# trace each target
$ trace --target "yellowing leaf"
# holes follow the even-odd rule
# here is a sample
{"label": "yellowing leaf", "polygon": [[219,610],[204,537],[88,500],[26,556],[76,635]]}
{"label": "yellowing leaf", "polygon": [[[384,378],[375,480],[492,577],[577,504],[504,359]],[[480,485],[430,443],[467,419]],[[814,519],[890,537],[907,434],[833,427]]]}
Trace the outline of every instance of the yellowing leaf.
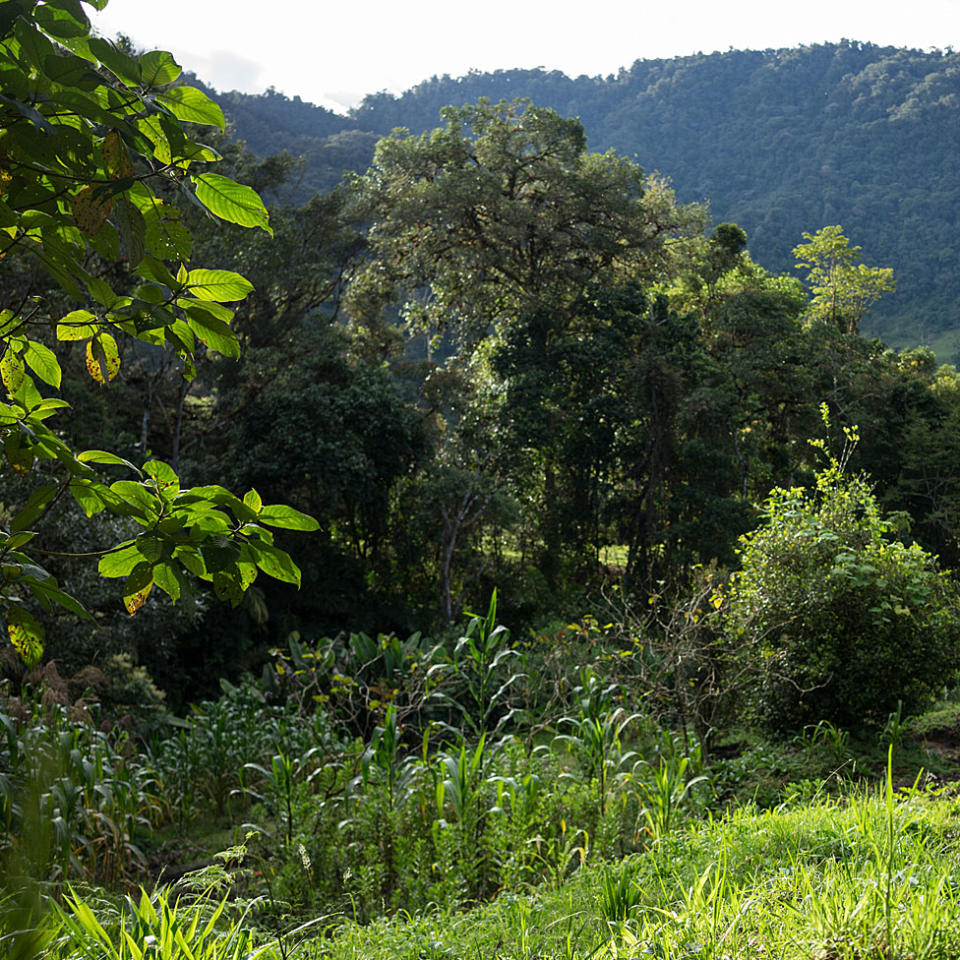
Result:
{"label": "yellowing leaf", "polygon": [[116,130],[111,130],[104,139],[102,146],[104,165],[109,173],[116,179],[121,179],[132,175],[133,169],[127,148]]}
{"label": "yellowing leaf", "polygon": [[93,379],[101,384],[105,384],[113,380],[119,371],[120,360],[116,342],[110,334],[102,332],[87,343],[86,354],[86,363],[88,371]]}
{"label": "yellowing leaf", "polygon": [[127,579],[124,590],[124,605],[131,617],[135,615],[144,604],[154,584],[151,564],[147,562],[141,562],[135,567]]}
{"label": "yellowing leaf", "polygon": [[147,586],[130,595],[124,595],[124,605],[131,617],[135,615],[144,604],[153,586],[152,580]]}
{"label": "yellowing leaf", "polygon": [[87,185],[72,198],[72,211],[78,227],[89,236],[94,236],[100,229],[109,217],[112,207],[112,199],[102,200],[95,195],[95,188]]}
{"label": "yellowing leaf", "polygon": [[10,394],[15,394],[22,384],[25,374],[24,364],[22,358],[10,348],[8,347],[0,362],[0,378]]}
{"label": "yellowing leaf", "polygon": [[42,627],[31,614],[17,607],[12,607],[7,614],[7,629],[12,644],[18,652],[26,665],[32,667],[39,663],[43,653],[44,632]]}

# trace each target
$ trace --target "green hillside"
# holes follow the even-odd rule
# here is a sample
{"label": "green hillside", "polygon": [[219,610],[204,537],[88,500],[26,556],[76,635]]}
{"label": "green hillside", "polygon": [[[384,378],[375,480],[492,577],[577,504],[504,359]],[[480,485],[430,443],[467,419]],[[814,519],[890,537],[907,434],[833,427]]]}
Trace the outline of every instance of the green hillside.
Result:
{"label": "green hillside", "polygon": [[348,119],[272,91],[259,97],[232,93],[219,98],[238,135],[260,154],[285,149],[310,158],[300,188],[303,194],[333,186],[344,169],[362,170],[369,163],[376,138],[401,125],[416,133],[437,126],[440,107],[490,98],[495,101],[521,96],[583,121],[591,151],[614,149],[671,178],[681,202],[710,200],[714,221],[733,220],[747,231],[754,257],[773,271],[793,269],[791,250],[804,231],[839,222],[859,241],[868,262],[894,267],[899,291],[872,312],[868,331],[899,345],[936,342],[942,360],[954,353],[953,337],[941,335],[960,325],[960,273],[955,242],[960,195],[956,158],[960,139],[957,111],[960,100],[960,53],[907,50],[845,41],[793,49],[725,52],[664,60],[638,61],[615,76],[572,79],[557,71],[513,70],[429,79],[398,97],[383,92],[367,96]]}

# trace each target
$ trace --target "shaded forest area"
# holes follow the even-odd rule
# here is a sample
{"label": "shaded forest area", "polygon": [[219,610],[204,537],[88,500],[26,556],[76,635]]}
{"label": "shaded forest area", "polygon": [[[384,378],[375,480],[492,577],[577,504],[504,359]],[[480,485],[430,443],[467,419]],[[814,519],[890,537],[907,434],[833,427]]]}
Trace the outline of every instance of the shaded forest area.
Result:
{"label": "shaded forest area", "polygon": [[[214,691],[219,677],[259,668],[268,650],[294,640],[312,645],[345,631],[442,634],[499,587],[501,614],[516,630],[550,632],[610,599],[687,592],[703,567],[735,568],[739,537],[757,526],[771,488],[811,482],[819,462],[807,439],[822,436],[821,404],[833,412],[833,440],[855,424],[862,435],[850,467],[871,474],[883,509],[901,517],[911,536],[950,567],[957,562],[959,377],[922,348],[898,353],[860,334],[861,324],[894,286],[890,268],[870,267],[838,225],[794,238],[805,282],[755,264],[740,226],[709,226],[704,205],[679,203],[668,182],[614,152],[588,153],[582,123],[523,101],[442,109],[442,126],[421,136],[398,131],[379,141],[371,168],[297,207],[276,202],[301,177],[301,166],[286,153],[263,159],[208,127],[203,135],[224,157],[219,168],[271,198],[272,236],[210,221],[186,208],[180,222],[193,232],[193,256],[247,276],[255,289],[235,309],[236,348],[221,357],[198,341],[194,380],[183,380],[180,360],[133,341],[120,343],[120,374],[110,385],[92,392],[70,342],[54,345],[64,362],[62,393],[74,410],[66,434],[135,461],[149,454],[169,463],[187,483],[218,476],[230,489],[255,489],[264,503],[288,503],[319,521],[311,537],[277,535],[303,572],[303,589],[260,580],[230,610],[202,592],[192,605],[149,597],[133,622],[89,567],[54,557],[49,568],[98,613],[93,625],[65,611],[52,618],[47,651],[65,674],[126,654],[177,702]],[[41,526],[47,551],[95,550],[102,537],[78,511]],[[11,476],[6,501],[14,507],[46,479],[42,469],[26,481]],[[21,263],[18,298],[46,282]]]}

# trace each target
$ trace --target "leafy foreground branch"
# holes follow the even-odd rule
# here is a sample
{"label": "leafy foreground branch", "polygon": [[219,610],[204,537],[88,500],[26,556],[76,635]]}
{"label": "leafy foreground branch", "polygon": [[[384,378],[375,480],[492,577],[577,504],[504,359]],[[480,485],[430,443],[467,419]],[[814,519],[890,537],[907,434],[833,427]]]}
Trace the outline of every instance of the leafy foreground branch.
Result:
{"label": "leafy foreground branch", "polygon": [[[188,380],[196,376],[195,360],[204,350],[239,357],[231,304],[242,302],[254,288],[241,274],[190,266],[193,238],[176,204],[184,199],[223,221],[272,232],[265,207],[255,191],[210,170],[219,154],[193,137],[204,126],[225,127],[221,109],[198,89],[176,84],[182,70],[169,52],[153,51],[137,56],[92,33],[80,0],[2,0],[0,11],[0,246],[6,303],[0,302],[0,373],[7,400],[0,405],[3,470],[24,479],[22,498],[0,538],[0,603],[12,643],[28,663],[42,656],[43,628],[29,606],[63,607],[78,617],[89,617],[81,602],[65,593],[41,563],[43,522],[69,492],[89,518],[104,511],[127,518],[143,528],[136,536],[98,551],[100,575],[125,579],[122,597],[131,616],[138,611],[155,585],[175,601],[193,595],[189,574],[211,583],[218,598],[237,602],[260,572],[299,585],[299,570],[275,542],[271,528],[316,529],[315,521],[290,507],[264,504],[252,489],[241,499],[216,484],[182,489],[175,470],[155,458],[139,468],[116,454],[100,450],[74,451],[47,421],[69,405],[60,397],[61,357],[80,344],[90,377],[104,388],[119,375],[124,339],[138,340],[148,351],[175,353]],[[37,461],[54,461],[51,481],[32,488],[26,480]],[[109,481],[98,471],[118,467],[134,478]],[[107,0],[90,0],[100,10]]]}

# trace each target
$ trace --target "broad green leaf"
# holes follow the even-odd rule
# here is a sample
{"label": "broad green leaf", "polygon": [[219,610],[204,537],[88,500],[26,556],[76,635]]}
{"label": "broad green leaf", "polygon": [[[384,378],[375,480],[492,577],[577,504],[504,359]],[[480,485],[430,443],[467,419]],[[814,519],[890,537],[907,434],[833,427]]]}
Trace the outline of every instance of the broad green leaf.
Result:
{"label": "broad green leaf", "polygon": [[43,344],[29,340],[23,354],[23,358],[32,371],[42,380],[55,388],[59,389],[61,381],[61,369],[54,353]]}
{"label": "broad green leaf", "polygon": [[269,216],[261,198],[252,188],[237,183],[229,178],[214,173],[202,173],[191,178],[195,186],[197,199],[216,216],[224,220],[248,227],[260,227],[273,237],[273,231],[269,224]]}
{"label": "broad green leaf", "polygon": [[286,505],[264,505],[258,514],[258,518],[261,523],[275,527],[304,531],[313,531],[319,529],[319,523],[312,517]]}
{"label": "broad green leaf", "polygon": [[140,473],[137,467],[131,462],[111,452],[93,449],[80,452],[76,458],[83,463],[95,463],[125,466],[137,473]]}
{"label": "broad green leaf", "polygon": [[132,86],[140,85],[140,67],[136,60],[124,53],[110,40],[94,37],[89,40],[89,48],[99,61],[119,79]]}
{"label": "broad green leaf", "polygon": [[11,642],[20,655],[25,664],[29,667],[34,667],[39,663],[43,653],[44,635],[43,628],[31,614],[19,607],[11,607],[7,612],[7,627]]}
{"label": "broad green leaf", "polygon": [[36,597],[49,609],[49,601],[53,602],[86,620],[93,620],[92,616],[80,602],[49,581],[38,581],[31,578],[25,581]]}
{"label": "broad green leaf", "polygon": [[177,511],[183,516],[185,525],[189,528],[191,537],[199,541],[212,537],[219,536],[229,538],[232,526],[227,516],[217,509],[199,510],[194,509],[187,511]]}
{"label": "broad green leaf", "polygon": [[19,531],[31,526],[42,513],[57,494],[60,488],[55,485],[44,485],[34,490],[24,505],[15,515],[10,526],[11,531]]}
{"label": "broad green leaf", "polygon": [[207,542],[201,544],[200,549],[207,572],[216,573],[231,568],[239,558],[241,546],[227,536],[220,535],[213,538]]}
{"label": "broad green leaf", "polygon": [[221,108],[205,94],[196,88],[189,86],[178,86],[157,96],[158,101],[164,105],[180,120],[217,126],[221,130],[225,130],[225,121]]}
{"label": "broad green leaf", "polygon": [[93,485],[87,481],[75,479],[70,482],[70,493],[84,511],[85,515],[89,518],[101,512],[106,509],[106,505],[101,497],[97,494]]}
{"label": "broad green leaf", "polygon": [[[25,410],[32,410],[41,404],[43,400],[32,379],[29,375],[24,374],[20,383],[15,392],[13,392],[12,397],[23,406]],[[2,362],[0,362],[0,367],[2,367]]]}
{"label": "broad green leaf", "polygon": [[208,579],[209,575],[202,556],[197,548],[191,546],[179,545],[174,552],[174,558],[178,560],[189,572],[202,579]]}
{"label": "broad green leaf", "polygon": [[270,576],[281,581],[293,583],[299,588],[301,581],[300,571],[286,552],[274,546],[267,544],[262,541],[251,541],[247,544],[255,558],[256,565],[259,569]]}
{"label": "broad green leaf", "polygon": [[7,539],[5,543],[0,542],[0,547],[4,550],[17,550],[36,536],[36,531],[25,531],[14,534]]}
{"label": "broad green leaf", "polygon": [[145,279],[154,281],[171,289],[177,286],[177,279],[162,262],[148,255],[143,260],[136,268],[136,272]]}
{"label": "broad green leaf", "polygon": [[91,68],[88,62],[71,54],[72,55],[51,55],[44,58],[43,63],[43,71],[47,78],[60,85],[89,90],[101,80]]}
{"label": "broad green leaf", "polygon": [[115,481],[110,486],[110,490],[128,503],[146,512],[147,515],[155,515],[158,511],[157,501],[144,485],[136,481],[126,480]]}
{"label": "broad green leaf", "polygon": [[221,270],[198,269],[189,271],[186,282],[190,295],[201,301],[227,302],[243,300],[255,288],[246,278],[236,272]]}
{"label": "broad green leaf", "polygon": [[50,4],[47,4],[36,8],[35,13],[36,20],[45,32],[58,39],[66,39],[84,37],[89,34],[89,22],[80,22],[65,10],[57,9]]}
{"label": "broad green leaf", "polygon": [[153,568],[153,579],[155,584],[169,596],[175,602],[180,599],[182,588],[182,576],[176,566],[171,563],[165,562],[155,564]]}
{"label": "broad green leaf", "polygon": [[22,323],[21,319],[10,310],[2,310],[0,313],[0,337],[5,336],[17,327]]}
{"label": "broad green leaf", "polygon": [[183,70],[168,51],[150,51],[140,56],[139,61],[142,84],[147,87],[165,86],[178,78]]}
{"label": "broad green leaf", "polygon": [[57,338],[61,341],[73,341],[84,340],[94,336],[98,331],[97,319],[94,314],[86,310],[75,310],[65,315],[59,322],[57,326]]}
{"label": "broad green leaf", "polygon": [[236,565],[237,571],[240,578],[241,587],[245,592],[255,581],[258,574],[258,570],[254,561],[249,561],[239,560]]}
{"label": "broad green leaf", "polygon": [[113,219],[119,232],[120,240],[120,250],[129,267],[134,269],[140,263],[146,253],[146,225],[143,215],[137,206],[122,196],[117,202]]}
{"label": "broad green leaf", "polygon": [[187,323],[196,336],[211,350],[238,360],[240,356],[239,342],[236,335],[229,326],[202,310],[195,308],[191,308],[187,311],[188,318]]}
{"label": "broad green leaf", "polygon": [[250,489],[244,494],[243,501],[248,507],[256,513],[259,513],[262,507],[262,500],[258,492],[254,489]]}
{"label": "broad green leaf", "polygon": [[105,307],[109,309],[114,309],[120,304],[121,300],[103,278],[90,275],[84,278],[84,283],[92,298]]}
{"label": "broad green leaf", "polygon": [[105,578],[118,578],[128,576],[137,565],[145,561],[135,541],[131,541],[120,545],[112,551],[101,557],[98,563],[98,573]]}
{"label": "broad green leaf", "polygon": [[236,518],[242,522],[254,522],[258,516],[244,504],[242,500],[220,485],[206,485],[191,488],[183,493],[201,500],[205,500],[213,504],[229,507]]}
{"label": "broad green leaf", "polygon": [[213,584],[215,596],[221,601],[230,601],[232,606],[237,606],[243,596],[243,588],[238,574],[234,571],[217,571],[213,577]]}
{"label": "broad green leaf", "polygon": [[54,398],[44,398],[38,405],[31,409],[29,417],[33,420],[44,420],[55,414],[57,410],[70,407],[67,402],[59,398]]}
{"label": "broad green leaf", "polygon": [[[3,444],[3,452],[11,468],[20,476],[25,476],[32,468],[36,456],[34,446],[18,429],[10,432],[6,437]],[[21,440],[27,440],[23,444]]]}
{"label": "broad green leaf", "polygon": [[88,238],[90,245],[105,262],[114,262],[120,258],[120,236],[114,224],[108,220],[100,229],[95,236]]}
{"label": "broad green leaf", "polygon": [[152,460],[145,463],[143,469],[156,482],[158,491],[165,501],[171,501],[180,493],[180,481],[175,471],[165,462],[157,460]]}
{"label": "broad green leaf", "polygon": [[275,535],[272,530],[253,522],[247,522],[241,528],[239,532],[247,537],[255,537],[264,542],[270,544],[274,543]]}
{"label": "broad green leaf", "polygon": [[152,149],[146,152],[152,153],[156,160],[163,164],[170,164],[173,160],[173,150],[161,125],[160,119],[156,114],[137,119],[137,129],[152,143]]}

